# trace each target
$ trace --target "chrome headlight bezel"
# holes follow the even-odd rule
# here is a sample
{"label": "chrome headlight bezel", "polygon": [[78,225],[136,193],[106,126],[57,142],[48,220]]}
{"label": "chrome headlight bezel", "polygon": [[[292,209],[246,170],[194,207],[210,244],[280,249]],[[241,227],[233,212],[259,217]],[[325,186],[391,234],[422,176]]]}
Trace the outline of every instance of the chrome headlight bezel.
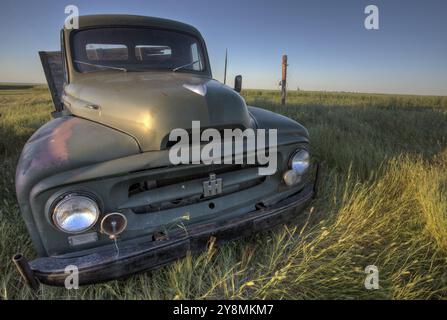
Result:
{"label": "chrome headlight bezel", "polygon": [[[59,197],[55,200],[51,206],[50,213],[53,224],[59,231],[70,234],[79,234],[87,231],[94,227],[99,219],[101,213],[101,209],[98,202],[95,197],[85,193],[75,192],[70,192]],[[64,205],[73,200],[82,201],[88,201],[94,210],[94,217],[89,222],[89,224],[84,227],[72,230],[64,228],[58,216],[58,210]]]}

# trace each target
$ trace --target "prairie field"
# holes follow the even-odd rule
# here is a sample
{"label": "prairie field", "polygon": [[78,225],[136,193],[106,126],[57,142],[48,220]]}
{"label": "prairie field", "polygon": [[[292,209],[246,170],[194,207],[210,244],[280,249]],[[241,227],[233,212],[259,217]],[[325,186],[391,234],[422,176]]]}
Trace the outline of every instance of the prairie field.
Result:
{"label": "prairie field", "polygon": [[[218,247],[211,246],[207,252],[191,255],[163,268],[124,279],[73,290],[43,286],[37,294],[38,299],[447,299],[447,97],[297,91],[288,93],[287,106],[280,106],[279,91],[246,90],[242,92],[248,104],[272,110],[297,120],[308,128],[311,138],[313,159],[323,165],[318,197],[292,224],[279,226],[269,231]],[[43,86],[12,87],[1,86],[0,94],[0,299],[32,299],[33,295],[20,279],[11,261],[12,254],[23,252],[30,260],[35,254],[17,205],[14,187],[15,166],[24,143],[37,128],[50,119],[52,104],[47,88]],[[379,289],[367,290],[364,285],[368,265],[375,265],[379,272]]]}

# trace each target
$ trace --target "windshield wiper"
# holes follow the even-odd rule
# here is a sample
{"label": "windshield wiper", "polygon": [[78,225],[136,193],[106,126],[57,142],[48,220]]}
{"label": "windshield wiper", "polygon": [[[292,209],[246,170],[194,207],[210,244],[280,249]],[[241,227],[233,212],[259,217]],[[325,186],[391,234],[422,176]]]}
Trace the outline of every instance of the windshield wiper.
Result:
{"label": "windshield wiper", "polygon": [[77,60],[74,60],[75,63],[77,63],[81,64],[95,67],[102,68],[118,70],[126,72],[129,71],[126,68],[118,67],[109,66],[96,64],[89,63]]}
{"label": "windshield wiper", "polygon": [[182,65],[171,70],[174,72],[176,72],[176,71],[189,66],[194,64],[200,62],[200,60],[196,60],[194,61],[184,65]]}

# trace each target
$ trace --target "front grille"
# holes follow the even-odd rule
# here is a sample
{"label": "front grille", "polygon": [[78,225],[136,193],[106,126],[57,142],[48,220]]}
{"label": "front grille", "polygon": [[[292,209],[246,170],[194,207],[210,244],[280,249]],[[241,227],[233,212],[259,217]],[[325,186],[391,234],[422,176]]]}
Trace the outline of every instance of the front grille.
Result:
{"label": "front grille", "polygon": [[189,205],[213,198],[203,196],[203,182],[208,180],[211,173],[215,174],[217,178],[222,178],[222,192],[213,197],[219,197],[251,188],[264,182],[267,177],[258,175],[258,167],[253,165],[210,165],[202,168],[202,172],[178,176],[171,176],[160,179],[147,181],[142,181],[129,187],[129,199],[122,208],[130,209],[135,213],[141,214],[160,211]]}

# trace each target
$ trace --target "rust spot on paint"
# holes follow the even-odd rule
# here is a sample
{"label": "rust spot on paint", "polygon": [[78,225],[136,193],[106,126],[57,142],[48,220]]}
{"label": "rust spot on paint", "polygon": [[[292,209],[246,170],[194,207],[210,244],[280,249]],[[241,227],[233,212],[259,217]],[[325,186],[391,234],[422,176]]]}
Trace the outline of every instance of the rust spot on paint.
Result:
{"label": "rust spot on paint", "polygon": [[45,168],[51,166],[56,166],[60,163],[68,160],[69,154],[68,143],[73,134],[75,126],[80,123],[81,120],[77,118],[72,118],[57,124],[52,128],[47,128],[50,130],[45,134],[39,138],[47,140],[46,143],[38,144],[45,147],[38,150],[34,150],[35,152],[31,162],[30,167],[39,168]]}

